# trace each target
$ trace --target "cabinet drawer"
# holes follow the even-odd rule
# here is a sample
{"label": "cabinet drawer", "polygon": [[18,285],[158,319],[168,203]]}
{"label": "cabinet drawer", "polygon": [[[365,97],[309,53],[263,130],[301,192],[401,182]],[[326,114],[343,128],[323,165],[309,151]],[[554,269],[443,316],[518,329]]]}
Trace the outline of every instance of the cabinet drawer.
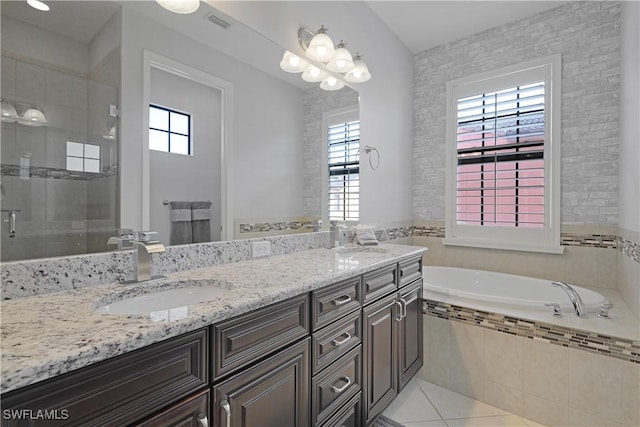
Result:
{"label": "cabinet drawer", "polygon": [[317,330],[340,318],[345,314],[357,309],[361,307],[361,282],[359,276],[312,292],[312,303],[313,331]]}
{"label": "cabinet drawer", "polygon": [[201,427],[209,425],[209,397],[210,393],[207,388],[201,392],[178,403],[157,414],[149,419],[134,425],[137,427]]}
{"label": "cabinet drawer", "polygon": [[399,263],[399,286],[402,287],[411,283],[418,279],[422,278],[422,257],[412,259],[403,261]]}
{"label": "cabinet drawer", "polygon": [[364,297],[364,304],[367,304],[397,289],[396,272],[396,264],[367,273],[363,275]]}
{"label": "cabinet drawer", "polygon": [[31,421],[3,420],[3,425],[82,426],[108,426],[125,425],[138,421],[162,408],[178,401],[203,388],[208,383],[207,358],[207,330],[199,330],[69,373],[2,396],[3,409],[21,409],[57,411],[64,419]]}
{"label": "cabinet drawer", "polygon": [[361,388],[361,346],[358,346],[312,379],[312,425],[320,425],[339,409],[342,405],[352,397],[360,392]]}
{"label": "cabinet drawer", "polygon": [[315,373],[327,366],[361,342],[361,312],[358,310],[342,319],[312,334],[312,362],[313,372]]}
{"label": "cabinet drawer", "polygon": [[361,398],[362,392],[360,392],[350,400],[343,407],[339,409],[335,415],[334,415],[321,426],[323,427],[360,427],[362,423],[361,410],[362,407],[361,402]]}
{"label": "cabinet drawer", "polygon": [[214,366],[214,380],[256,360],[262,358],[307,335],[309,331],[309,307],[307,294],[299,296],[220,323],[213,326]]}

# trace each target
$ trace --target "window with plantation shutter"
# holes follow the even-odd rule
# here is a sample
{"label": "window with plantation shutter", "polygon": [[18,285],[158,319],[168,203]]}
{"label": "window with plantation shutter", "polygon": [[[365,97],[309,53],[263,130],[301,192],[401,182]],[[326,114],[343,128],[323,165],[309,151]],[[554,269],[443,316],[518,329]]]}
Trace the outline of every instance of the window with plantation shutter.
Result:
{"label": "window with plantation shutter", "polygon": [[553,57],[494,72],[448,82],[447,145],[448,154],[446,244],[550,252],[561,252],[559,241],[559,121],[555,118],[559,113],[559,57]]}
{"label": "window with plantation shutter", "polygon": [[327,126],[328,180],[328,202],[329,220],[336,221],[357,221],[359,217],[359,157],[360,135],[360,120],[354,120]]}

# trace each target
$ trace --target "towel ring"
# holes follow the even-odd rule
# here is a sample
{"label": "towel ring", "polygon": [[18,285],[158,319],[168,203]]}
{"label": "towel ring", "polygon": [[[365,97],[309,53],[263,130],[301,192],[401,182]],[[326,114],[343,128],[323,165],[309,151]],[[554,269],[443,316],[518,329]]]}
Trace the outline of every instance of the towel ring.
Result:
{"label": "towel ring", "polygon": [[[369,164],[372,170],[376,170],[379,167],[380,163],[380,154],[377,148],[367,145],[364,149],[366,154],[370,155],[369,156],[368,161],[369,159]],[[372,159],[370,154],[371,150],[375,152],[377,156],[376,165],[375,167],[373,166]]]}

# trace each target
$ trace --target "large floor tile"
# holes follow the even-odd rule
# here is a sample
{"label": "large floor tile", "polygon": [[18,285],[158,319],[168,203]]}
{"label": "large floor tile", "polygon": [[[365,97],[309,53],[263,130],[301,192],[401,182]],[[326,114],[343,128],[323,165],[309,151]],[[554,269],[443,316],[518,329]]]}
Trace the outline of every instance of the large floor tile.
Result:
{"label": "large floor tile", "polygon": [[440,416],[424,394],[415,379],[408,383],[400,394],[387,408],[383,413],[384,416],[402,424],[410,422],[442,420]]}
{"label": "large floor tile", "polygon": [[446,422],[449,427],[530,427],[521,418],[510,414],[509,415],[485,417],[481,417],[460,419],[446,419]]}
{"label": "large floor tile", "polygon": [[448,427],[446,423],[443,421],[423,421],[421,422],[414,422],[404,423],[404,427]]}
{"label": "large floor tile", "polygon": [[414,379],[427,396],[444,420],[455,419],[498,416],[511,415],[507,412],[502,410],[438,386],[419,379]]}

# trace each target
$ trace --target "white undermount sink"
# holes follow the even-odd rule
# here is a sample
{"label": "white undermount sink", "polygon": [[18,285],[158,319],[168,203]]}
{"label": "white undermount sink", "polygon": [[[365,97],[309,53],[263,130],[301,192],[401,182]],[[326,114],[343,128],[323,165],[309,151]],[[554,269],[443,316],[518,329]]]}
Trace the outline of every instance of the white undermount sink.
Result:
{"label": "white undermount sink", "polygon": [[95,313],[108,314],[133,315],[147,315],[179,309],[186,309],[190,306],[198,303],[212,300],[227,292],[229,290],[222,287],[208,286],[201,287],[195,286],[185,286],[176,288],[152,291],[138,295],[127,297],[105,304],[99,304],[94,309]]}

